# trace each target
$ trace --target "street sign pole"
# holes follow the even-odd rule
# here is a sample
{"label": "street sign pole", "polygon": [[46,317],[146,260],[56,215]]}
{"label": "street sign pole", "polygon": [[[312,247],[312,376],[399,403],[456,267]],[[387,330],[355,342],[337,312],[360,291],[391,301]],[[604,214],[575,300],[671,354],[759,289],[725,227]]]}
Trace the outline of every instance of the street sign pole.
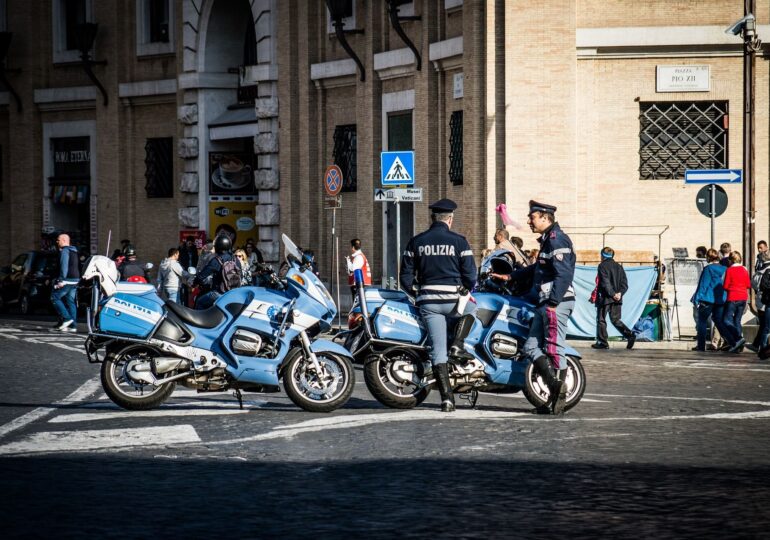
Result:
{"label": "street sign pole", "polygon": [[401,255],[400,244],[400,205],[397,199],[395,203],[396,209],[396,260],[397,264],[396,269],[396,288],[398,289],[400,286],[400,259]]}
{"label": "street sign pole", "polygon": [[716,246],[715,241],[715,230],[716,208],[716,184],[710,184],[710,208],[711,230],[711,240],[710,247],[714,248]]}

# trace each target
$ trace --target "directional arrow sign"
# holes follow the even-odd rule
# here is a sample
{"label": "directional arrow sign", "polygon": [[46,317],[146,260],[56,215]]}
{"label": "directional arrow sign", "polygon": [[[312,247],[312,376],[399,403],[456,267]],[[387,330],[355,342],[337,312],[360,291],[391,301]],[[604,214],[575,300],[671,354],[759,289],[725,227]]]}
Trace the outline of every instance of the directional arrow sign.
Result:
{"label": "directional arrow sign", "polygon": [[703,170],[691,170],[687,169],[685,173],[685,184],[740,184],[742,181],[742,169],[725,169]]}
{"label": "directional arrow sign", "polygon": [[422,202],[422,188],[402,188],[388,189],[376,188],[374,191],[374,202]]}

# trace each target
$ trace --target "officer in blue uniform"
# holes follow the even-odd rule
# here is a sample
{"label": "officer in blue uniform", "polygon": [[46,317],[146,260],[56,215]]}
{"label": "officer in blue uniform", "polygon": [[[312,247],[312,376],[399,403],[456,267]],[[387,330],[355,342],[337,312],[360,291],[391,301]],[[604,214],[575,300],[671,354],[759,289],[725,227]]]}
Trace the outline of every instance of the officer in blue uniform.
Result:
{"label": "officer in blue uniform", "polygon": [[[402,257],[400,275],[400,285],[408,292],[416,289],[416,303],[427,328],[431,344],[430,356],[435,377],[442,401],[442,412],[452,412],[456,409],[447,365],[448,357],[461,361],[473,358],[464,348],[464,340],[471,331],[474,321],[475,305],[466,301],[468,293],[475,286],[477,275],[476,264],[469,244],[465,237],[451,230],[456,203],[449,199],[442,199],[430,205],[432,224],[428,230],[412,238],[407,245]],[[449,332],[455,327],[454,340],[448,352]]]}
{"label": "officer in blue uniform", "polygon": [[[575,304],[575,294],[572,285],[576,261],[575,253],[570,238],[561,229],[555,218],[556,207],[530,200],[528,222],[532,231],[539,234],[538,241],[541,245],[536,263],[509,276],[491,275],[501,279],[532,280],[532,287],[526,298],[538,307],[523,350],[548,385],[551,395],[548,405],[537,409],[539,413],[562,414],[566,399],[565,377],[568,369],[564,350],[568,320]],[[558,376],[553,369],[558,370]]]}

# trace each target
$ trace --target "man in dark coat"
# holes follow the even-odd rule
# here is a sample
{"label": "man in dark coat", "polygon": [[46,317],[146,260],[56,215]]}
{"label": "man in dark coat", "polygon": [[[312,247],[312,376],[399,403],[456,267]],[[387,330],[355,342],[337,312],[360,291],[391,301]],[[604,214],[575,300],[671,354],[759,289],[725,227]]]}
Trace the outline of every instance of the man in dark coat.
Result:
{"label": "man in dark coat", "polygon": [[628,282],[623,267],[614,260],[614,250],[609,247],[604,247],[601,252],[602,260],[598,267],[598,277],[596,302],[597,316],[597,342],[591,346],[596,349],[609,349],[606,318],[609,313],[611,323],[627,340],[627,348],[632,349],[636,339],[636,334],[621,321],[622,299],[628,289]]}

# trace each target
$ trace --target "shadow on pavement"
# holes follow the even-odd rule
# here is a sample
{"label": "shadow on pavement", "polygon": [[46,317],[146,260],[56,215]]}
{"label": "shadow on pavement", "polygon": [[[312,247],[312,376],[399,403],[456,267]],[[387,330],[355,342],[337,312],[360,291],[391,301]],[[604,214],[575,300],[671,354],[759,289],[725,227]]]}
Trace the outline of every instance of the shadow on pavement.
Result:
{"label": "shadow on pavement", "polygon": [[194,538],[228,537],[247,538],[308,537],[318,538],[385,537],[649,538],[762,537],[770,524],[767,469],[696,468],[636,465],[601,465],[505,460],[453,460],[449,459],[287,463],[259,461],[250,462],[234,456],[220,461],[163,458],[139,459],[118,453],[97,455],[0,459],[3,499],[0,512],[4,538],[39,537],[64,538],[150,538],[156,536]]}

